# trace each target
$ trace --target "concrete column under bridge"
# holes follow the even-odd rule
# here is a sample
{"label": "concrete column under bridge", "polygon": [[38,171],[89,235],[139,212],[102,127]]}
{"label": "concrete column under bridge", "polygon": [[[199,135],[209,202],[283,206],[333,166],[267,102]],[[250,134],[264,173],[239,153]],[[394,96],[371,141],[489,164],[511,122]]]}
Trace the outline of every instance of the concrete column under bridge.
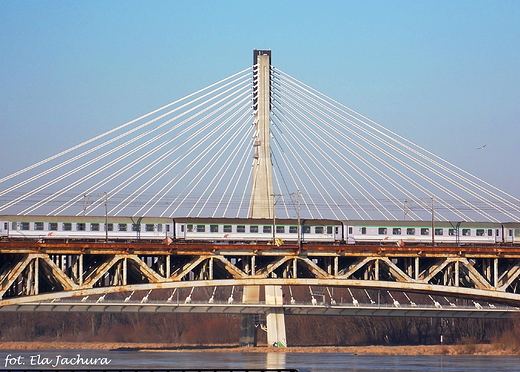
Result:
{"label": "concrete column under bridge", "polygon": [[[261,50],[254,50],[253,57],[254,68],[253,102],[255,113],[255,129],[253,163],[251,186],[251,197],[248,218],[262,218],[273,219],[275,215],[273,178],[270,145],[270,119],[271,101],[270,97],[271,79],[271,51]],[[274,308],[266,314],[267,332],[267,340],[269,345],[287,346],[284,314],[282,309]],[[244,314],[242,318],[239,342],[241,346],[256,345],[256,325],[254,316]],[[265,286],[265,304],[278,305],[282,303],[283,297],[281,286]],[[259,302],[261,289],[257,286],[245,286],[243,294],[243,303]]]}

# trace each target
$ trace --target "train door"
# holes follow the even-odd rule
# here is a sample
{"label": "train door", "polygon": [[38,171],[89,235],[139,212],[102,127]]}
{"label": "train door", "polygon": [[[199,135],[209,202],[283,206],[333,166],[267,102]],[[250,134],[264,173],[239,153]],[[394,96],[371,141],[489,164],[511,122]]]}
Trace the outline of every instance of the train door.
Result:
{"label": "train door", "polygon": [[509,243],[513,243],[514,239],[514,229],[512,228],[507,228],[506,242]]}
{"label": "train door", "polygon": [[179,223],[175,225],[177,226],[177,238],[183,240],[187,239],[186,238],[186,224],[184,223]]}
{"label": "train door", "polygon": [[334,241],[338,242],[343,240],[341,231],[342,229],[340,225],[336,225],[333,227],[334,231]]}
{"label": "train door", "polygon": [[495,231],[495,243],[499,243],[503,241],[502,230],[498,228],[496,228]]}
{"label": "train door", "polygon": [[[346,235],[346,240],[347,244],[355,244],[356,242],[354,228],[354,226],[349,226],[345,225],[344,229],[346,230],[345,237]],[[365,230],[366,233],[366,228],[364,228]]]}
{"label": "train door", "polygon": [[520,228],[514,228],[513,244],[514,243],[520,243]]}
{"label": "train door", "polygon": [[0,236],[8,236],[9,234],[9,225],[8,221],[0,221]]}
{"label": "train door", "polygon": [[172,238],[174,238],[175,234],[174,229],[174,224],[172,223],[167,223],[165,224],[166,232],[166,236]]}

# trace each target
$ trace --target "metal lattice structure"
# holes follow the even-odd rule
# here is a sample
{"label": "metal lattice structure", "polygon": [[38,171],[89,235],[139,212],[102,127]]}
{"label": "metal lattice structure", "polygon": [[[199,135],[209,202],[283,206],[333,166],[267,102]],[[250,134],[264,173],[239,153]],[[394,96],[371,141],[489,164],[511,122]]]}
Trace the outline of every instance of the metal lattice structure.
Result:
{"label": "metal lattice structure", "polygon": [[417,248],[369,246],[354,247],[306,246],[303,253],[296,247],[255,246],[211,244],[175,245],[167,246],[140,243],[114,244],[12,242],[1,245],[2,264],[0,296],[2,305],[77,296],[82,296],[124,291],[182,287],[250,285],[312,285],[386,289],[463,297],[492,302],[518,305],[520,301],[520,253],[518,249],[506,247],[427,247]]}

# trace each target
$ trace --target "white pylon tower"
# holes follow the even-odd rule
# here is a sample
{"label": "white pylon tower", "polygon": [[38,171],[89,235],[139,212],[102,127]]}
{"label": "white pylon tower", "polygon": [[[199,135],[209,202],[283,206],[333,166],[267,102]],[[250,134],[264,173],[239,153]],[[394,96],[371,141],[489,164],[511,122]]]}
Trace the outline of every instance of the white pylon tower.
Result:
{"label": "white pylon tower", "polygon": [[[275,215],[274,200],[274,191],[270,145],[271,77],[271,51],[261,50],[254,50],[254,60],[255,68],[254,72],[253,99],[255,117],[254,158],[253,162],[251,199],[248,218],[274,219]],[[284,314],[282,309],[274,308],[266,314],[267,332],[268,345],[287,346]],[[265,304],[282,305],[283,295],[281,286],[265,286]],[[243,319],[240,344],[253,343],[255,329],[251,325],[251,321],[247,317]],[[258,302],[260,297],[260,286],[245,286],[243,294],[243,302]]]}
{"label": "white pylon tower", "polygon": [[261,218],[272,219],[274,216],[274,198],[273,179],[270,146],[270,103],[271,73],[270,69],[271,51],[255,50],[254,55],[256,67],[254,71],[253,98],[253,103],[255,115],[254,155],[252,175],[252,187],[251,198],[248,218]]}

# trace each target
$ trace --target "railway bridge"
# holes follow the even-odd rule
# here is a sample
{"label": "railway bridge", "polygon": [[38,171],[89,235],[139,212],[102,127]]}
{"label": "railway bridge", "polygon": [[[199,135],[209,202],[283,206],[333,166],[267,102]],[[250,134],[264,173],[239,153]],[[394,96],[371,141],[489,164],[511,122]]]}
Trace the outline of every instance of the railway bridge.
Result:
{"label": "railway bridge", "polygon": [[[0,242],[0,311],[101,311],[239,313],[246,319],[245,329],[254,322],[258,314],[267,318],[272,313],[282,316],[287,314],[449,317],[510,317],[520,306],[520,248],[508,246],[426,246],[366,245],[299,245],[199,244],[89,243],[17,242]],[[282,295],[261,301],[248,299],[244,294],[250,286],[254,288],[275,287]],[[278,333],[270,334],[267,326],[269,342],[285,344]],[[243,343],[255,342],[246,337]]]}
{"label": "railway bridge", "polygon": [[[0,175],[0,215],[51,216],[47,233],[64,236],[59,240],[5,238],[0,243],[0,311],[111,311],[189,311],[204,308],[189,305],[198,301],[213,301],[206,311],[243,312],[241,344],[254,344],[254,313],[265,314],[269,343],[286,344],[284,314],[321,312],[325,315],[351,314],[363,308],[366,314],[389,314],[384,305],[389,304],[394,314],[432,316],[433,312],[420,310],[430,307],[443,316],[510,316],[520,304],[520,236],[502,236],[501,244],[477,245],[459,240],[454,244],[436,244],[435,223],[448,220],[458,236],[459,224],[475,222],[520,222],[520,199],[495,187],[272,66],[270,50],[254,50],[252,66],[185,97],[8,175]],[[109,219],[127,216],[138,226],[142,218],[229,217],[273,220],[271,244],[218,244],[207,241],[196,244],[178,240],[150,243],[113,238],[118,234],[109,231]],[[301,241],[301,219],[328,219],[340,220],[429,221],[431,244],[331,244]],[[96,235],[104,224],[105,242],[89,243],[74,239],[74,234],[87,234],[86,224],[63,223],[61,231],[56,221],[63,217],[88,216],[100,219],[89,226]],[[297,219],[298,244],[291,244],[275,239],[277,218]],[[164,300],[162,305],[131,306],[136,297],[145,304]],[[13,228],[23,237],[30,225]],[[35,222],[33,228],[40,231],[45,228],[43,222]],[[145,226],[152,233],[159,233],[153,223]],[[490,227],[488,236],[497,237]],[[3,230],[9,232],[9,222]]]}

